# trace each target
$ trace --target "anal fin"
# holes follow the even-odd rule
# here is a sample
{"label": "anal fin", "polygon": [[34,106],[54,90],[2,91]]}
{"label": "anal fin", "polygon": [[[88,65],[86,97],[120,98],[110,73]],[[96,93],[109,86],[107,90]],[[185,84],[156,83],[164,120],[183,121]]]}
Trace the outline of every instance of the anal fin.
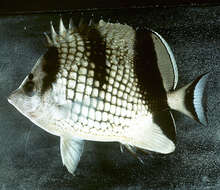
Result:
{"label": "anal fin", "polygon": [[144,150],[147,150],[159,153],[166,154],[173,152],[175,149],[175,139],[176,135],[175,122],[173,118],[172,113],[169,111],[162,111],[154,114],[152,117],[142,116],[136,120],[134,129],[131,130],[132,142],[130,142],[131,145]]}
{"label": "anal fin", "polygon": [[63,165],[65,165],[68,171],[72,174],[74,174],[75,171],[80,160],[80,158],[82,154],[84,146],[84,142],[83,140],[75,139],[67,139],[63,137],[62,136],[60,140],[60,144],[61,156]]}

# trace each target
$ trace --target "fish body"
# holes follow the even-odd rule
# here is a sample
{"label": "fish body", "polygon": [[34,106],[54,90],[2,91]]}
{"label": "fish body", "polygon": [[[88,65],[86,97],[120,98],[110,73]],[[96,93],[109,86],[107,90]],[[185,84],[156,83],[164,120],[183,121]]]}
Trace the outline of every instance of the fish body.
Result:
{"label": "fish body", "polygon": [[191,83],[178,90],[175,90],[178,79],[177,66],[172,52],[168,44],[158,33],[148,30],[136,30],[130,26],[117,23],[107,23],[102,20],[97,24],[82,24],[75,28],[70,20],[69,29],[65,28],[61,18],[58,35],[51,24],[51,38],[46,35],[49,47],[47,52],[39,58],[31,72],[24,80],[17,90],[12,93],[8,99],[18,110],[38,126],[51,133],[60,137],[61,155],[63,163],[73,175],[83,151],[84,140],[98,141],[119,142],[133,152],[133,147],[165,154],[175,151],[175,143],[176,129],[174,119],[170,110],[175,109],[202,123],[206,123],[204,111],[201,102],[207,75],[202,75]]}

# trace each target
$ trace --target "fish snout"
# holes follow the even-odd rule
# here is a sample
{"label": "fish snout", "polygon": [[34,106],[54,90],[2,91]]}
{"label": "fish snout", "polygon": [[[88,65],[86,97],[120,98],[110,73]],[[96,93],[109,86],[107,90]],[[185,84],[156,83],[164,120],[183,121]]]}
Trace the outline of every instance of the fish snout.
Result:
{"label": "fish snout", "polygon": [[19,89],[15,90],[7,97],[8,102],[11,104],[13,104],[14,100],[16,99],[16,95],[18,91],[18,90]]}
{"label": "fish snout", "polygon": [[7,98],[8,102],[11,104],[12,104],[13,94],[12,92]]}

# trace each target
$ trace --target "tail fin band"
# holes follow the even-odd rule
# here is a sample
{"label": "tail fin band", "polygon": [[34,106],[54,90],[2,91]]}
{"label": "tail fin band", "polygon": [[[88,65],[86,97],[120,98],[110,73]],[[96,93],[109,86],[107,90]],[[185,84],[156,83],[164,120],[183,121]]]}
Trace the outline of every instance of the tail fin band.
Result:
{"label": "tail fin band", "polygon": [[204,125],[207,125],[206,117],[203,105],[203,100],[205,87],[208,76],[208,73],[206,73],[200,76],[192,82],[185,86],[175,91],[167,93],[168,100],[168,104],[170,108],[181,112],[199,122]]}

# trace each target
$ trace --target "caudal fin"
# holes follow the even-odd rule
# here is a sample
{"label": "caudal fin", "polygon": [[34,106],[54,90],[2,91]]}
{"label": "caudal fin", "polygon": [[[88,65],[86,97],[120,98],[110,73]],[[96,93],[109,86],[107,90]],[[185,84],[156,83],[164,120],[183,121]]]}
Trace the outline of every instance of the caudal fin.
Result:
{"label": "caudal fin", "polygon": [[175,91],[169,92],[167,95],[168,100],[168,104],[172,110],[173,109],[179,111],[192,118],[204,125],[208,124],[207,123],[204,109],[203,104],[203,98],[206,82],[208,77],[208,73],[206,73],[200,76],[192,82],[185,86]]}

